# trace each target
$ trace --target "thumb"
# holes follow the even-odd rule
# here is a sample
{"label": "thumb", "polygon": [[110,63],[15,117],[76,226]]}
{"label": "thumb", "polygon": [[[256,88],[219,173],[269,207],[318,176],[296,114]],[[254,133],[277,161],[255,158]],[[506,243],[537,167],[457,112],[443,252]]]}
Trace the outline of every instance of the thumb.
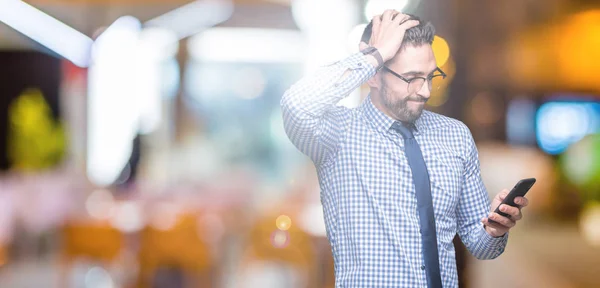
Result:
{"label": "thumb", "polygon": [[503,201],[509,193],[509,190],[507,189],[505,189],[501,191],[497,196],[500,201]]}

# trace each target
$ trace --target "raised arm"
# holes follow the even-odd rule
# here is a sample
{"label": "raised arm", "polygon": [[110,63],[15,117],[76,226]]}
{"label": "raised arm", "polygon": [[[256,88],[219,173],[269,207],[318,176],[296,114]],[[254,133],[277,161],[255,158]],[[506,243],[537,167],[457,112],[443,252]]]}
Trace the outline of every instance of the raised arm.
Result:
{"label": "raised arm", "polygon": [[[302,79],[285,92],[281,102],[285,130],[288,136],[296,147],[311,158],[316,165],[321,165],[331,159],[335,153],[341,138],[346,130],[351,116],[348,109],[336,106],[338,102],[375,75],[377,70],[387,61],[394,57],[401,46],[406,30],[418,25],[419,21],[409,20],[408,16],[392,10],[386,10],[383,14],[374,17],[372,23],[372,33],[368,44],[363,41],[360,45],[363,52],[354,54],[347,58],[332,65],[324,67],[313,74]],[[365,49],[369,46],[376,49]]]}
{"label": "raised arm", "polygon": [[345,59],[332,65],[320,69],[313,74],[302,79],[285,92],[281,102],[285,131],[292,142],[298,149],[308,156],[317,164],[321,164],[325,162],[333,155],[346,128],[350,117],[349,109],[335,105],[374,75],[376,70],[373,64],[369,62],[369,57],[360,53],[356,53]]}

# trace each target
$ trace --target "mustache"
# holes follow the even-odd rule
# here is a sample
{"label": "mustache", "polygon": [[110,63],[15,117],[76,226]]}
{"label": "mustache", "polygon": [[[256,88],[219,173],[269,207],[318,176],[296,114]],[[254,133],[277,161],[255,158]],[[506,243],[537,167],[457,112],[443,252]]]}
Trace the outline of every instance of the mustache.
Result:
{"label": "mustache", "polygon": [[416,95],[414,96],[405,97],[404,102],[413,101],[425,103],[430,99],[422,96]]}

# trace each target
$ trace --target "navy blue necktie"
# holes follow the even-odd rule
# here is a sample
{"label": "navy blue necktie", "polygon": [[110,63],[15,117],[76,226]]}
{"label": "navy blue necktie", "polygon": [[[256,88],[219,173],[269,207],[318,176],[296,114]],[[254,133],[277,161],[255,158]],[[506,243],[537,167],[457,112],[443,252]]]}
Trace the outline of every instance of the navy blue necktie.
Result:
{"label": "navy blue necktie", "polygon": [[436,230],[429,176],[421,150],[418,143],[414,137],[411,128],[407,127],[402,122],[394,122],[392,128],[400,133],[404,139],[405,154],[412,172],[417,201],[422,242],[425,267],[420,267],[425,269],[429,288],[442,288],[438,254]]}

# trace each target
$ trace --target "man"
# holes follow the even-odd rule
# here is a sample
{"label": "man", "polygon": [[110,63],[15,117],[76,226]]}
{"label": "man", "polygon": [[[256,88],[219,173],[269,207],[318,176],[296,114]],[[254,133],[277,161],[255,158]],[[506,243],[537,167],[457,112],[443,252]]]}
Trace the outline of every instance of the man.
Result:
{"label": "man", "polygon": [[[480,175],[478,153],[469,129],[461,122],[423,109],[431,91],[445,75],[437,66],[431,46],[435,32],[433,26],[414,17],[389,10],[373,19],[365,31],[360,52],[302,79],[285,92],[281,102],[286,133],[297,148],[310,157],[315,165],[318,173],[328,238],[331,244],[335,265],[336,287],[458,287],[453,239],[457,232],[471,254],[480,259],[494,259],[504,252],[509,230],[521,217],[520,209],[528,204],[527,198],[517,198],[518,207],[502,205],[501,210],[509,214],[509,218],[491,212],[501,203],[508,191],[502,191],[490,202]],[[335,105],[366,81],[370,87],[370,94],[358,108],[353,110]]]}

